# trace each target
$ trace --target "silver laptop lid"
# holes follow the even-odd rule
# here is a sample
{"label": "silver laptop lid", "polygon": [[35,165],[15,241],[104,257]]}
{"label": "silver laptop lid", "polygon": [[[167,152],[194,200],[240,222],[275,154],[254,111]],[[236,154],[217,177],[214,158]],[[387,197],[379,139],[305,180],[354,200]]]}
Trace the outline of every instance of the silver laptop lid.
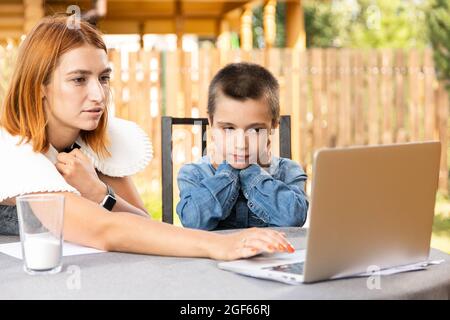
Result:
{"label": "silver laptop lid", "polygon": [[310,224],[304,273],[304,281],[309,282],[344,276],[367,271],[367,267],[375,265],[381,268],[426,260],[428,258],[438,178],[441,146],[439,141],[379,146],[353,147],[338,149],[323,149],[316,153],[314,162],[310,211]]}

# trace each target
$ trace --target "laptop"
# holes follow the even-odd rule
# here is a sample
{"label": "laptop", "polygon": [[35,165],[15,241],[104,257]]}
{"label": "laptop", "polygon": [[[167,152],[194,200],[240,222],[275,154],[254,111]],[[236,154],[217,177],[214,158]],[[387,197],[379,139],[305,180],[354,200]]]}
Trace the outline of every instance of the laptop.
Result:
{"label": "laptop", "polygon": [[326,149],[319,150],[314,154],[312,189],[309,211],[309,227],[307,231],[306,250],[298,250],[293,254],[281,253],[260,255],[247,259],[218,263],[219,268],[250,276],[280,281],[293,284],[313,282],[354,276],[363,273],[376,266],[377,270],[420,262],[428,259],[429,254],[436,193],[438,184],[441,145],[439,141]]}

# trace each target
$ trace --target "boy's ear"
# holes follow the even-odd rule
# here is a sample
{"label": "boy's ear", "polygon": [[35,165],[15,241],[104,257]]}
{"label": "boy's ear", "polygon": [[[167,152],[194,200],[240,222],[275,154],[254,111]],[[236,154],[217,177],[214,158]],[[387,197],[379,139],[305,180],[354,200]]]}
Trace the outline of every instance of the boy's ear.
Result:
{"label": "boy's ear", "polygon": [[276,121],[272,121],[272,128],[270,129],[276,129],[278,128],[280,124],[280,120]]}

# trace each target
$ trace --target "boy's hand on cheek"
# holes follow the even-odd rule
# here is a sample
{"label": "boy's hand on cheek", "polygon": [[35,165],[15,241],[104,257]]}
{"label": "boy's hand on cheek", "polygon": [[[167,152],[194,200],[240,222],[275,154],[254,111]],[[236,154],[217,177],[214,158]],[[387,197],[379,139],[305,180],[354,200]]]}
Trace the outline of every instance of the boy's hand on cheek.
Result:
{"label": "boy's hand on cheek", "polygon": [[217,147],[215,143],[213,143],[213,147],[209,149],[209,156],[211,163],[216,170],[223,161],[224,161],[223,157],[219,151],[218,153]]}
{"label": "boy's hand on cheek", "polygon": [[263,150],[258,153],[258,159],[257,164],[261,167],[269,167],[271,163],[272,153],[271,148],[271,144],[269,143]]}

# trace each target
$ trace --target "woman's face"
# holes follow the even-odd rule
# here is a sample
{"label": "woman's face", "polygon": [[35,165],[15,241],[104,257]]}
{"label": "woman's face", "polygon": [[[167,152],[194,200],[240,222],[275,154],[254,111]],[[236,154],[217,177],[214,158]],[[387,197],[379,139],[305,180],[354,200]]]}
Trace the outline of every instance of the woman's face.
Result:
{"label": "woman's face", "polygon": [[106,101],[109,90],[109,81],[111,69],[108,66],[108,59],[105,51],[90,45],[86,45],[71,50],[62,55],[59,59],[58,64],[52,75],[48,84],[43,86],[44,104],[49,126],[65,127],[75,130],[81,130],[90,131],[96,129],[103,113],[106,112]]}

